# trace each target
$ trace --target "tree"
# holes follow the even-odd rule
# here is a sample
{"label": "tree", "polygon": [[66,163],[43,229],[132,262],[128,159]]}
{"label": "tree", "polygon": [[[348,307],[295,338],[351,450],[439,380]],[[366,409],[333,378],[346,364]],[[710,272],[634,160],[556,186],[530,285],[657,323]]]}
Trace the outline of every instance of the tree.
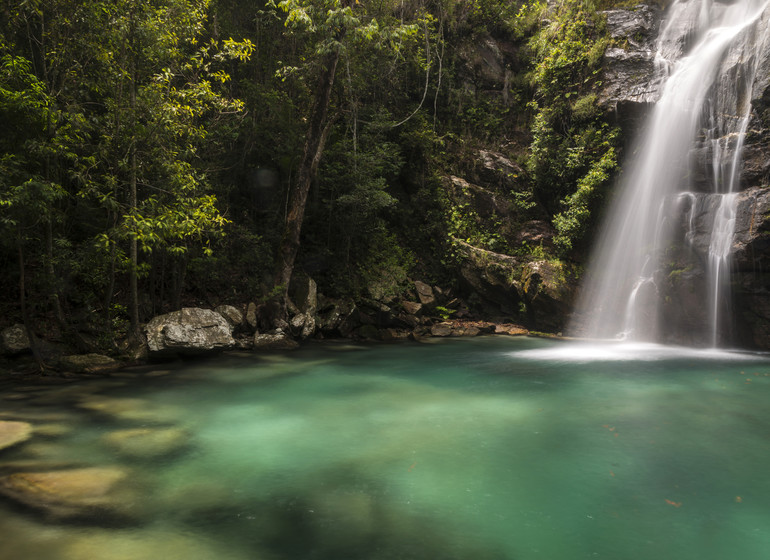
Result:
{"label": "tree", "polygon": [[288,289],[300,243],[300,237],[309,190],[316,174],[332,127],[337,120],[338,114],[329,115],[333,88],[340,59],[352,48],[379,48],[386,45],[398,53],[398,44],[403,37],[416,34],[419,27],[416,23],[407,23],[394,19],[382,26],[375,17],[375,9],[388,10],[387,2],[375,8],[355,0],[283,0],[275,5],[287,13],[285,24],[291,30],[305,35],[308,48],[313,54],[311,68],[307,69],[315,78],[316,85],[307,117],[307,128],[301,157],[295,178],[290,187],[287,212],[279,247],[274,285],[280,289],[287,307],[292,311],[293,305],[288,296]]}
{"label": "tree", "polygon": [[[246,60],[254,49],[250,42],[206,38],[209,0],[124,0],[115,2],[55,0],[44,5],[32,2],[19,6],[2,29],[4,35],[0,111],[20,123],[0,133],[2,167],[16,172],[4,174],[3,202],[14,207],[17,216],[33,216],[47,225],[45,239],[51,293],[56,296],[54,279],[67,275],[53,273],[53,245],[67,248],[72,259],[65,267],[89,279],[78,287],[81,298],[88,287],[101,285],[107,319],[116,288],[115,274],[124,270],[128,275],[131,330],[137,337],[141,318],[139,280],[153,272],[152,252],[165,254],[177,264],[176,271],[182,277],[188,252],[210,253],[209,240],[221,234],[227,221],[219,210],[208,178],[206,157],[212,157],[208,133],[240,114],[242,103],[229,97],[226,87],[229,77],[225,69],[230,60]],[[66,212],[54,213],[56,203],[67,199]],[[52,227],[57,220],[62,223],[58,234]],[[53,194],[57,197],[40,195],[41,189]]]}

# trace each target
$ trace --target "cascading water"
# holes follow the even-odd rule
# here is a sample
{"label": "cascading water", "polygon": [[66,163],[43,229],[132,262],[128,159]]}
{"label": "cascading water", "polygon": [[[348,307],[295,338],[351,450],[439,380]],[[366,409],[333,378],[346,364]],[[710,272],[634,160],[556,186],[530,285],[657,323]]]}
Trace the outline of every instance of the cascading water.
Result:
{"label": "cascading water", "polygon": [[[741,153],[751,111],[750,98],[760,52],[770,46],[770,0],[741,0],[717,3],[711,0],[679,0],[671,6],[657,42],[656,65],[661,91],[643,134],[624,169],[625,178],[612,205],[583,288],[572,332],[592,338],[617,338],[642,341],[672,341],[715,346],[728,341],[726,311],[729,307],[729,259],[735,220],[735,194],[740,173]],[[668,308],[701,307],[675,316]]]}

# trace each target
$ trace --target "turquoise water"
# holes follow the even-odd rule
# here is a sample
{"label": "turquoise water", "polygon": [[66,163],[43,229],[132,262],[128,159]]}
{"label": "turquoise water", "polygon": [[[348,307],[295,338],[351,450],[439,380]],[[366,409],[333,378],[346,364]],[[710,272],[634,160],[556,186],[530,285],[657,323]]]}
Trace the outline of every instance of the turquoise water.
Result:
{"label": "turquoise water", "polygon": [[[3,386],[2,419],[26,419],[40,429],[28,442],[0,452],[0,474],[76,466],[117,466],[128,473],[117,507],[127,516],[57,519],[0,499],[0,560],[161,559],[295,560],[374,559],[571,560],[601,558],[617,560],[763,560],[770,557],[770,360],[750,355],[689,352],[642,346],[619,352],[538,339],[486,337],[384,346],[313,345],[288,354],[230,356],[187,364],[130,371],[105,379],[48,386],[17,384]],[[184,443],[147,453],[110,444],[112,434],[128,429],[175,430],[184,434]]]}

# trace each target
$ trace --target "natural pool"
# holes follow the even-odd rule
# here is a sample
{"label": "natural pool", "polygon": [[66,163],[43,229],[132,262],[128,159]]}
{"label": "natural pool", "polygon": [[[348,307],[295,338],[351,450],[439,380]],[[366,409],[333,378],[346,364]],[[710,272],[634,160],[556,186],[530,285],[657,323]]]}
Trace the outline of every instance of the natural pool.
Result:
{"label": "natural pool", "polygon": [[[95,516],[74,513],[66,502],[78,496],[59,495],[54,506],[0,499],[0,560],[297,560],[365,559],[572,560],[592,557],[619,560],[763,560],[770,557],[770,359],[750,355],[671,352],[654,347],[635,348],[630,354],[528,338],[483,337],[416,344],[361,346],[338,344],[311,345],[289,354],[227,356],[212,360],[124,372],[111,378],[51,385],[7,383],[1,387],[0,420],[24,420],[36,427],[32,439],[0,452],[0,478],[20,472],[64,471],[95,467],[118,475]],[[33,478],[37,494],[46,492],[46,478]]]}

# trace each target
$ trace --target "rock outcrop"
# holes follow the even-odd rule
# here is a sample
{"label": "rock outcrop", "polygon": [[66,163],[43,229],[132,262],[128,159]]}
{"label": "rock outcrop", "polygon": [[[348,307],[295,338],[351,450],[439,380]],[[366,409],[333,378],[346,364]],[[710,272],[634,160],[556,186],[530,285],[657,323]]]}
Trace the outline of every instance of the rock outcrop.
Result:
{"label": "rock outcrop", "polygon": [[179,354],[186,355],[204,354],[231,348],[235,346],[235,342],[232,336],[232,327],[222,315],[212,310],[197,308],[183,308],[183,309],[153,318],[147,325],[145,329],[147,336],[148,346],[151,356],[159,356]]}
{"label": "rock outcrop", "polygon": [[660,78],[656,73],[655,62],[655,44],[661,17],[659,8],[653,5],[641,4],[632,8],[603,11],[607,19],[608,31],[612,39],[612,46],[605,51],[603,65],[602,86],[599,96],[600,104],[617,113],[621,121],[629,120],[636,121],[659,96]]}
{"label": "rock outcrop", "polygon": [[522,261],[514,257],[484,250],[473,246],[456,238],[454,242],[462,259],[460,275],[468,290],[477,294],[485,301],[497,307],[493,312],[515,315],[519,312],[520,294],[522,290],[520,279]]}

